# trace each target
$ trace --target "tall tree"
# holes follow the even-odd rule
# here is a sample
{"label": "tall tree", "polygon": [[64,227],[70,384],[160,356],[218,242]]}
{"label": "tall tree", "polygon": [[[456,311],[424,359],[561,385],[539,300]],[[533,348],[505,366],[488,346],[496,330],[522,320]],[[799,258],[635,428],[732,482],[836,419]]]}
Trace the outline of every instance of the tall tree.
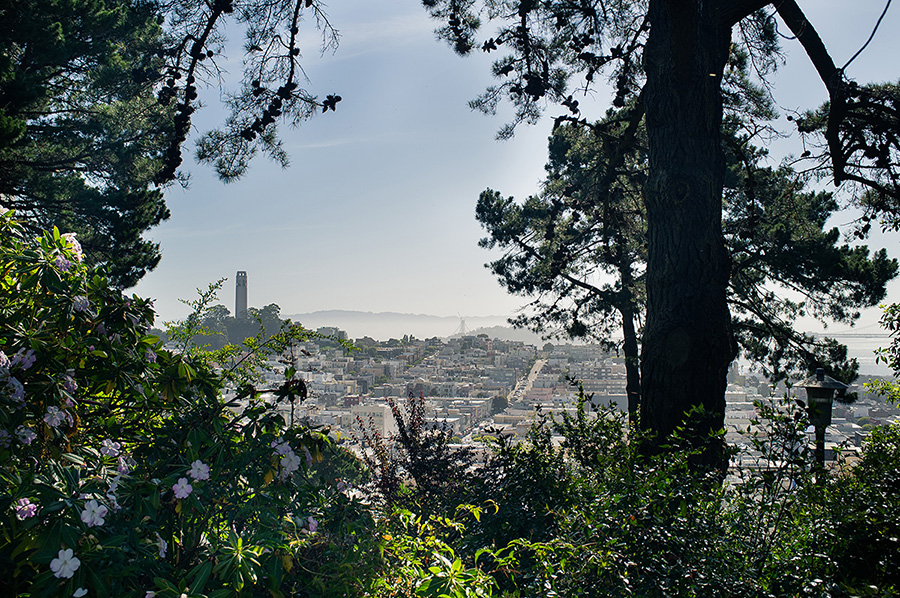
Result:
{"label": "tall tree", "polygon": [[32,232],[56,226],[65,231],[76,231],[89,261],[110,263],[115,281],[128,286],[159,262],[159,246],[141,238],[144,231],[169,217],[160,189],[151,187],[172,130],[171,112],[158,105],[151,82],[162,63],[156,54],[162,39],[155,9],[147,3],[82,1],[40,2],[0,2],[0,18],[4,22],[0,36],[0,206],[17,211],[17,215]]}
{"label": "tall tree", "polygon": [[[432,15],[446,23],[440,32],[460,54],[472,51],[480,12],[499,23],[497,33],[481,46],[487,52],[503,47],[510,53],[495,63],[493,72],[504,81],[481,98],[480,107],[491,111],[504,96],[516,105],[518,122],[536,119],[545,100],[558,101],[577,111],[566,85],[577,76],[579,88],[591,89],[598,73],[607,72],[616,83],[615,105],[622,106],[635,97],[645,115],[648,141],[648,176],[644,186],[648,235],[646,279],[647,307],[642,349],[642,424],[663,440],[684,421],[685,414],[699,407],[707,415],[696,430],[701,439],[724,423],[726,373],[737,349],[727,298],[732,265],[725,244],[722,225],[722,201],[726,166],[722,140],[724,83],[734,45],[750,54],[762,76],[774,63],[772,54],[777,47],[773,13],[777,12],[803,45],[827,87],[832,103],[825,131],[833,174],[838,184],[853,174],[858,182],[894,198],[898,188],[879,184],[879,178],[860,168],[851,173],[848,164],[867,161],[881,172],[896,165],[896,160],[877,160],[882,145],[888,153],[897,149],[895,140],[886,136],[884,145],[872,142],[841,143],[841,139],[858,137],[862,129],[874,131],[883,121],[854,118],[860,97],[887,110],[893,98],[879,98],[850,83],[833,63],[814,28],[794,0],[646,0],[565,0],[422,0]],[[725,457],[716,443],[709,443],[701,460],[722,467]]]}
{"label": "tall tree", "polygon": [[321,100],[302,88],[301,41],[312,37],[322,50],[336,47],[337,38],[317,0],[250,1],[236,5],[230,0],[201,3],[179,0],[158,3],[145,0],[0,0],[0,208],[13,209],[31,230],[54,227],[76,232],[90,262],[109,264],[114,281],[128,287],[160,261],[159,245],[142,239],[142,234],[170,216],[162,196],[164,188],[180,177],[183,147],[188,138],[202,83],[220,82],[220,58],[225,46],[225,26],[237,24],[247,34],[240,89],[226,96],[230,114],[222,128],[199,137],[197,159],[212,164],[223,181],[233,180],[245,172],[252,157],[261,151],[284,165],[288,160],[276,134],[279,120],[296,124],[319,111],[333,110],[341,97],[332,94]]}
{"label": "tall tree", "polygon": [[[569,124],[558,127],[551,138],[546,180],[542,193],[519,204],[489,189],[480,195],[475,215],[489,234],[480,244],[503,249],[505,255],[489,264],[501,283],[513,293],[534,297],[526,311],[512,322],[542,332],[560,330],[568,336],[588,336],[608,342],[621,331],[620,344],[626,359],[629,412],[633,415],[639,405],[638,338],[635,322],[641,320],[645,306],[643,272],[646,261],[646,233],[640,185],[646,176],[646,140],[641,126],[632,138],[622,167],[610,178],[607,169],[612,143],[582,127]],[[858,308],[875,305],[885,297],[886,283],[897,275],[897,263],[882,250],[870,255],[866,247],[841,244],[839,231],[826,225],[838,206],[831,194],[805,191],[801,177],[787,168],[775,170],[758,165],[763,154],[729,128],[725,133],[728,168],[725,177],[724,234],[732,265],[728,296],[736,338],[745,356],[762,365],[773,380],[806,375],[810,368],[825,366],[830,374],[848,382],[856,377],[857,363],[847,360],[846,348],[831,339],[819,339],[796,331],[795,320],[804,313],[823,321],[852,324],[859,316]],[[621,112],[609,117],[621,121]]]}

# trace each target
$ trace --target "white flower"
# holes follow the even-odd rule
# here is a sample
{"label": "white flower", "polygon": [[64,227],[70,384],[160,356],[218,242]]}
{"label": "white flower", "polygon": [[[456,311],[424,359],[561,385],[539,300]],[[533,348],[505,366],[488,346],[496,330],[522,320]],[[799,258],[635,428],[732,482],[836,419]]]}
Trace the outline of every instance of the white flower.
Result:
{"label": "white flower", "polygon": [[154,591],[147,591],[144,598],[155,598],[156,594],[156,592]]}
{"label": "white flower", "polygon": [[80,586],[73,594],[73,598],[81,598],[87,594],[87,590],[85,588],[81,587]]}
{"label": "white flower", "polygon": [[65,412],[54,406],[49,406],[43,420],[50,426],[55,428],[61,424],[66,420]]}
{"label": "white flower", "polygon": [[208,480],[210,476],[210,467],[199,460],[195,460],[191,465],[191,468],[188,475],[195,481]]}
{"label": "white flower", "polygon": [[120,453],[121,443],[113,441],[109,439],[105,439],[102,443],[101,452],[104,456],[111,457],[117,457]]}
{"label": "white flower", "polygon": [[66,233],[61,235],[62,238],[66,240],[70,247],[74,256],[78,262],[82,262],[83,258],[83,252],[82,248],[80,244],[76,238],[76,233]]}
{"label": "white flower", "polygon": [[60,578],[71,578],[80,565],[80,560],[74,554],[72,549],[65,549],[58,552],[58,557],[53,559],[50,563],[50,568],[53,572],[55,577]]}
{"label": "white flower", "polygon": [[95,500],[90,500],[85,503],[85,508],[81,515],[81,519],[88,527],[101,526],[105,523],[104,518],[108,512],[108,507],[101,505]]}
{"label": "white flower", "polygon": [[283,473],[286,475],[298,470],[300,465],[300,458],[292,451],[290,451],[281,458],[280,463],[283,469]]}
{"label": "white flower", "polygon": [[180,499],[184,499],[191,493],[193,488],[188,482],[187,478],[180,478],[177,483],[173,486],[173,490],[176,498]]}

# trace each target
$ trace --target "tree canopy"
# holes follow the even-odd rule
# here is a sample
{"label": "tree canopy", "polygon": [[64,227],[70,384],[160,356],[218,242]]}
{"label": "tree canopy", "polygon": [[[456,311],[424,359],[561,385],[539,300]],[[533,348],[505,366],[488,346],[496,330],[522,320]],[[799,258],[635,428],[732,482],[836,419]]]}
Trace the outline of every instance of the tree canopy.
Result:
{"label": "tree canopy", "polygon": [[319,110],[334,110],[340,96],[319,99],[302,88],[300,26],[308,25],[322,41],[322,50],[334,48],[338,40],[318,2],[307,0],[236,4],[223,0],[209,4],[180,1],[156,3],[139,0],[64,0],[60,2],[0,2],[0,16],[4,24],[0,37],[0,207],[14,209],[31,232],[54,227],[77,233],[90,263],[108,264],[110,276],[118,283],[129,287],[160,261],[160,247],[141,235],[170,216],[162,195],[167,184],[186,179],[179,169],[202,85],[221,81],[220,61],[226,42],[224,31],[228,23],[237,24],[246,34],[241,87],[226,98],[230,114],[223,127],[199,137],[197,159],[212,164],[223,181],[233,180],[245,172],[251,158],[261,151],[283,164],[288,161],[277,137],[277,121],[297,124]]}
{"label": "tree canopy", "polygon": [[[480,196],[475,214],[488,234],[480,244],[504,249],[504,256],[488,264],[503,285],[514,293],[532,298],[525,311],[512,322],[539,332],[598,339],[621,347],[635,371],[631,373],[629,395],[639,395],[636,328],[643,319],[645,291],[643,274],[646,263],[646,217],[639,187],[646,178],[646,138],[640,126],[621,168],[611,176],[607,169],[610,145],[584,128],[570,123],[558,126],[550,140],[548,175],[540,195],[530,197],[520,204],[489,189]],[[723,230],[732,264],[728,298],[735,333],[745,357],[763,365],[774,382],[791,375],[803,378],[810,369],[826,366],[830,374],[849,382],[856,378],[857,364],[846,359],[846,349],[831,339],[818,339],[795,330],[795,320],[804,314],[826,323],[854,324],[861,308],[877,305],[885,296],[887,282],[897,274],[897,263],[882,249],[870,255],[867,247],[841,244],[839,230],[826,224],[839,207],[831,193],[805,191],[801,175],[786,167],[775,169],[760,165],[764,153],[733,131],[725,133],[728,163],[723,210]],[[615,112],[608,119],[623,120]]]}
{"label": "tree canopy", "polygon": [[[723,427],[727,370],[738,349],[727,300],[733,262],[723,232],[723,194],[727,173],[722,131],[732,93],[732,74],[745,58],[762,80],[776,67],[777,35],[776,14],[799,40],[823,80],[832,102],[825,116],[800,128],[807,133],[819,132],[823,140],[824,158],[837,184],[850,180],[876,196],[869,203],[875,215],[896,205],[896,124],[892,106],[897,88],[883,94],[851,82],[833,62],[816,31],[794,0],[680,1],[669,0],[564,2],[556,0],[424,0],[423,4],[442,24],[438,32],[458,53],[466,54],[479,45],[475,40],[483,18],[496,24],[496,31],[480,45],[485,52],[504,52],[492,68],[500,82],[476,100],[475,106],[491,113],[505,97],[516,107],[516,118],[501,134],[510,134],[516,123],[536,121],[545,105],[554,102],[567,107],[570,119],[586,124],[574,94],[593,90],[601,80],[615,83],[614,107],[634,106],[635,118],[644,117],[647,131],[647,176],[642,185],[647,217],[646,314],[641,351],[641,425],[655,432],[659,443],[680,425],[686,413],[700,409],[706,417],[697,429],[698,440]],[[712,442],[701,461],[722,466],[726,460],[718,442]],[[611,155],[613,168],[619,165],[624,153]],[[615,134],[612,124],[607,131],[594,129],[596,134]]]}

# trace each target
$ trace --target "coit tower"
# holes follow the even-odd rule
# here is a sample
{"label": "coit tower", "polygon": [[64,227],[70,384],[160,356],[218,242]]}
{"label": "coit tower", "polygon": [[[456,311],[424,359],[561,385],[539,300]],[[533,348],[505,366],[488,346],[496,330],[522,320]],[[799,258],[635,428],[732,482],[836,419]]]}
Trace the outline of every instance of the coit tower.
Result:
{"label": "coit tower", "polygon": [[246,271],[239,271],[236,273],[235,294],[235,317],[239,318],[246,315],[248,302],[247,297],[247,275]]}

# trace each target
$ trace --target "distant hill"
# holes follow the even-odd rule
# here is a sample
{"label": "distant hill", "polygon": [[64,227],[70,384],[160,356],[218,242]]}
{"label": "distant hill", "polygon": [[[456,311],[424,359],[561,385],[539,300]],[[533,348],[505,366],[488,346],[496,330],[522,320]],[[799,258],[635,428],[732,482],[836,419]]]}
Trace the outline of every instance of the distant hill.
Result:
{"label": "distant hill", "polygon": [[[467,331],[467,335],[487,334],[489,338],[510,341],[519,341],[539,347],[542,347],[549,340],[543,340],[541,336],[529,330],[514,328],[510,326],[490,326]],[[553,344],[558,344],[566,341],[550,340]],[[460,334],[453,334],[450,338],[461,336]]]}
{"label": "distant hill", "polygon": [[354,339],[368,336],[378,340],[387,340],[391,338],[400,338],[407,334],[421,339],[435,337],[446,338],[458,333],[462,320],[469,334],[480,328],[507,328],[512,334],[517,332],[506,326],[507,316],[441,316],[388,312],[379,313],[342,310],[326,310],[300,314],[287,314],[282,316],[311,329],[328,326],[339,328],[347,332],[349,338]]}

